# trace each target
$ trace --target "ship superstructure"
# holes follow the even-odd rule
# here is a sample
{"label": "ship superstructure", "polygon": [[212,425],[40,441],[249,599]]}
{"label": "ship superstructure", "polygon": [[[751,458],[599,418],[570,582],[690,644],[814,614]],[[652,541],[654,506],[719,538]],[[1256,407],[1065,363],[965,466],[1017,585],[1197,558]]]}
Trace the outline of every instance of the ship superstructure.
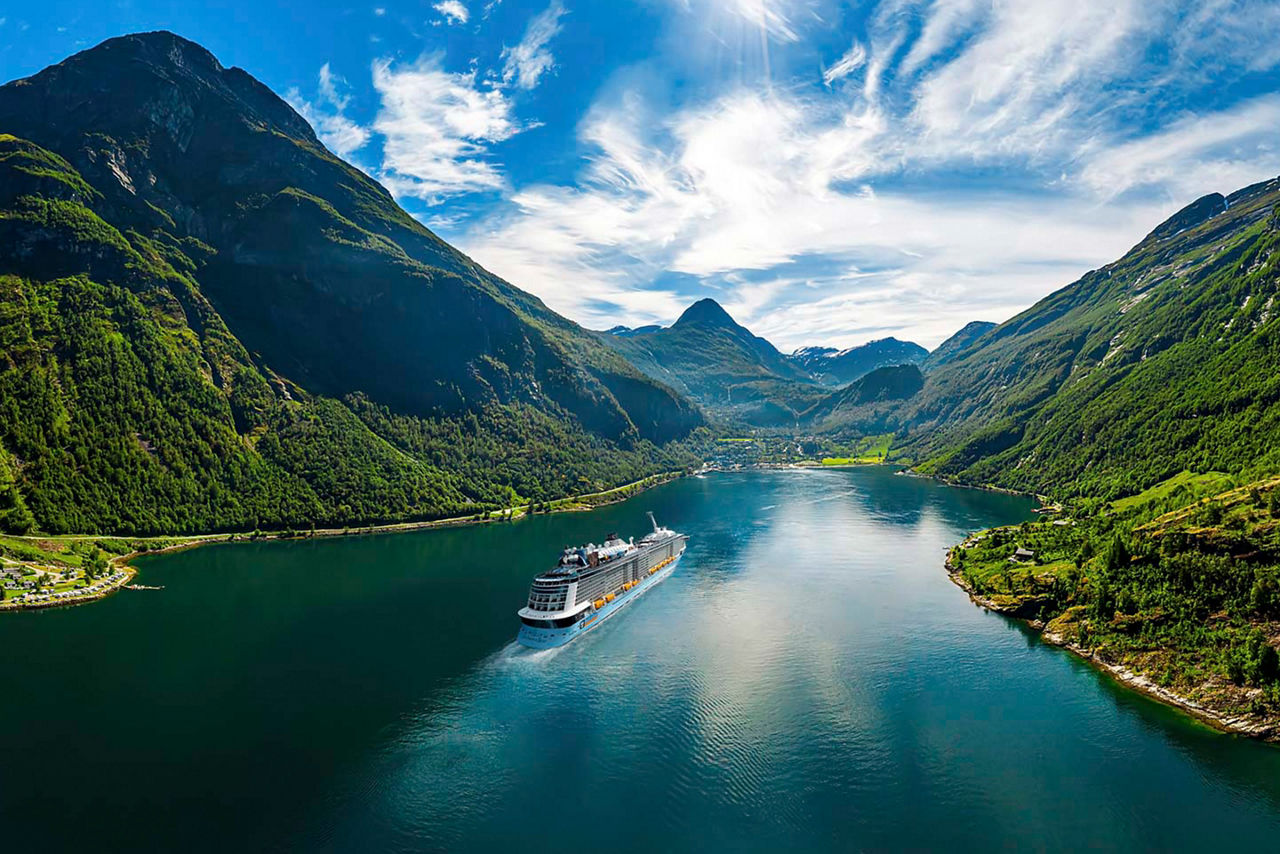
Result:
{"label": "ship superstructure", "polygon": [[532,584],[527,605],[518,612],[522,625],[517,639],[523,645],[536,648],[548,648],[563,645],[578,635],[595,627],[671,573],[684,552],[688,537],[658,525],[650,512],[653,530],[638,541],[625,541],[611,533],[601,545],[591,544],[564,549],[557,567],[536,577]]}

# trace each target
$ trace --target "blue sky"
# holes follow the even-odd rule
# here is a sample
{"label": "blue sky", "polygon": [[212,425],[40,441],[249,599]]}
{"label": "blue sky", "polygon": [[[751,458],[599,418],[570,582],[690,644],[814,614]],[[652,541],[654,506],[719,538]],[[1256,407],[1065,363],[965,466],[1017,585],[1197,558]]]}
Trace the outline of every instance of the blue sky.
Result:
{"label": "blue sky", "polygon": [[1171,212],[1209,191],[1227,192],[1280,174],[1280,3],[1214,0],[888,0],[858,3],[801,0],[432,0],[364,4],[54,0],[0,8],[0,78],[19,78],[116,34],[164,27],[204,44],[226,65],[242,66],[292,102],[334,150],[383,182],[410,212],[491,269],[587,326],[670,322],[693,299],[712,295],[743,322],[784,349],[816,344],[849,346],[892,334],[931,346],[971,319],[1003,320],[1086,271],[1114,259]]}

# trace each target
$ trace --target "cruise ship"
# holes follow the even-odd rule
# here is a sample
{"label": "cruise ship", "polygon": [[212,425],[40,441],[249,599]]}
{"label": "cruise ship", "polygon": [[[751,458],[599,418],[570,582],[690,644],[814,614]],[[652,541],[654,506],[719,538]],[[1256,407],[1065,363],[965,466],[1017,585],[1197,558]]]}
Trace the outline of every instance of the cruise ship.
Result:
{"label": "cruise ship", "polygon": [[602,545],[591,544],[565,549],[556,567],[533,580],[527,605],[517,612],[522,624],[517,640],[521,645],[538,649],[557,647],[596,627],[673,572],[684,552],[688,537],[658,525],[652,514],[648,513],[653,529],[638,542],[623,540],[611,533]]}

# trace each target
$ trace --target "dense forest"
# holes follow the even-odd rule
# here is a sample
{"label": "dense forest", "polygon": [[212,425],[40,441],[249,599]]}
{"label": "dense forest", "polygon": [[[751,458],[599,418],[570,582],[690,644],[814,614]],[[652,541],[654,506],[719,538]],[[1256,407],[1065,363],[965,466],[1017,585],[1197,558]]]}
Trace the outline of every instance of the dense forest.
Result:
{"label": "dense forest", "polygon": [[948,565],[973,592],[997,609],[1042,622],[1047,635],[1094,655],[1102,662],[1123,666],[1222,714],[1280,720],[1280,662],[1275,645],[1280,638],[1280,480],[1274,479],[1234,486],[1230,475],[1182,473],[1134,497],[1102,506],[1092,499],[1041,522],[983,532],[952,551]]}

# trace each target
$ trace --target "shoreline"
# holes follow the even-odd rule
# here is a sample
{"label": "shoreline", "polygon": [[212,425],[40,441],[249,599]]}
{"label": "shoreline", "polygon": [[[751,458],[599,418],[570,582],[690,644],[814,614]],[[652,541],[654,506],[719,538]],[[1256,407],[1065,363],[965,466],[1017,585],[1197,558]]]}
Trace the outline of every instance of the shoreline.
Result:
{"label": "shoreline", "polygon": [[[536,514],[529,514],[530,503],[509,508],[510,514],[503,510],[491,511],[479,520],[472,515],[439,519],[317,529],[144,536],[136,537],[108,534],[23,535],[12,538],[26,541],[127,540],[135,544],[158,540],[168,543],[160,547],[135,550],[107,558],[112,573],[123,572],[123,577],[112,580],[110,586],[87,594],[53,600],[21,601],[6,599],[0,603],[0,613],[30,611],[89,604],[118,593],[134,580],[139,571],[132,563],[139,558],[219,544],[407,533],[428,530],[515,521],[533,515],[586,512],[626,500],[658,486],[687,477],[736,471],[804,469],[844,469],[897,464],[879,462],[854,463],[830,466],[808,462],[802,463],[758,463],[738,468],[724,468],[706,465],[689,472],[664,472],[602,491],[563,497],[546,502],[551,507]],[[24,560],[29,565],[47,569],[47,565]]]}
{"label": "shoreline", "polygon": [[[71,596],[61,599],[52,599],[27,602],[12,602],[7,599],[0,603],[0,611],[31,611],[87,604],[103,599],[116,593],[132,581],[137,574],[137,569],[127,563],[128,555],[116,558],[108,559],[108,566],[113,570],[109,585],[91,592]],[[115,577],[116,573],[120,574],[119,578]]]}
{"label": "shoreline", "polygon": [[30,541],[119,539],[140,542],[149,540],[178,541],[158,548],[133,551],[107,558],[112,573],[123,572],[122,578],[112,580],[111,586],[86,595],[34,602],[17,602],[6,598],[0,605],[0,613],[29,611],[89,604],[119,592],[137,576],[139,570],[131,564],[136,558],[170,553],[204,546],[221,544],[404,533],[427,530],[514,521],[532,515],[585,512],[626,500],[651,489],[689,476],[709,472],[705,467],[692,472],[664,472],[606,490],[550,500],[550,509],[534,514],[529,513],[530,503],[509,509],[513,512],[493,511],[479,519],[470,516],[408,522],[388,523],[356,527],[308,529],[304,531],[290,530],[246,533],[240,532],[148,537],[133,537],[104,534],[75,534],[47,536],[28,535],[15,538]]}
{"label": "shoreline", "polygon": [[948,578],[958,587],[964,590],[973,604],[1007,619],[1019,620],[1039,633],[1038,638],[1045,643],[1065,650],[1109,677],[1122,686],[1173,708],[1222,733],[1243,736],[1272,744],[1280,744],[1280,729],[1276,724],[1219,712],[1157,684],[1148,677],[1125,666],[1108,662],[1097,657],[1094,652],[1067,641],[1062,636],[1047,630],[1043,622],[1019,616],[1016,608],[1007,607],[977,593],[952,563],[949,555],[944,563]]}
{"label": "shoreline", "polygon": [[907,464],[894,464],[903,466],[899,474],[903,476],[932,480],[951,487],[976,490],[1020,497],[1032,498],[1041,503],[1042,507],[1052,506],[1056,503],[1048,496],[1037,493],[990,485],[978,484],[972,484],[954,480],[945,476],[919,472]]}

